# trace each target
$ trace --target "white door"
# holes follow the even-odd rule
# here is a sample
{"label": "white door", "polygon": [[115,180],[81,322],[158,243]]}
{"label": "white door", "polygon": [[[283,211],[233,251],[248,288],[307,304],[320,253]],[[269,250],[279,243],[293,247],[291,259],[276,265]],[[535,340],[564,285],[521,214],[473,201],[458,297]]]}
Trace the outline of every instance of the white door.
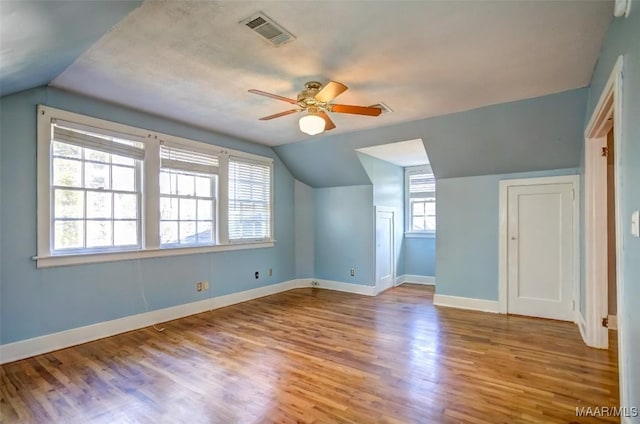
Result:
{"label": "white door", "polygon": [[573,320],[573,285],[575,269],[574,260],[574,218],[574,189],[571,183],[548,184],[513,186],[508,187],[507,235],[508,243],[507,261],[508,295],[508,313],[570,321]]}
{"label": "white door", "polygon": [[394,243],[394,212],[389,210],[384,210],[376,209],[376,291],[379,293],[393,286],[395,278]]}

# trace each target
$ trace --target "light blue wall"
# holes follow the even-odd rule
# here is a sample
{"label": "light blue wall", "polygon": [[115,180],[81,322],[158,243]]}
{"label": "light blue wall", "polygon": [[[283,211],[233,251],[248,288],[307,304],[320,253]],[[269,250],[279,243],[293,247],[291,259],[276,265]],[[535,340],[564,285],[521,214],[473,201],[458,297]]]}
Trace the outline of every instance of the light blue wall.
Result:
{"label": "light blue wall", "polygon": [[396,277],[404,274],[403,246],[404,226],[404,169],[393,164],[362,153],[357,153],[358,156],[373,185],[373,205],[381,207],[391,207],[395,209],[394,218],[395,242],[395,257]]}
{"label": "light blue wall", "polygon": [[438,294],[492,300],[498,300],[498,257],[499,213],[499,181],[504,179],[523,178],[577,174],[579,170],[575,168],[545,171],[444,179],[437,180],[437,200],[436,204],[437,220],[436,247],[437,251],[436,264],[436,282]]}
{"label": "light blue wall", "polygon": [[[371,185],[362,186],[332,187],[314,190],[316,211],[315,216],[315,274],[317,278],[342,282],[367,285],[374,285],[374,238],[373,189]],[[350,268],[355,268],[356,272],[354,277],[349,276]]]}
{"label": "light blue wall", "polygon": [[[362,131],[314,138],[300,142],[276,147],[276,151],[297,179],[313,187],[325,187],[369,184],[367,173],[362,169],[354,149],[419,138],[423,140],[437,178],[447,178],[579,167],[587,90],[583,88],[561,93],[530,99],[484,107],[468,111]],[[377,118],[384,121],[383,115]]]}
{"label": "light blue wall", "polygon": [[615,154],[621,160],[619,185],[621,192],[620,201],[623,233],[622,238],[622,268],[619,275],[624,281],[620,298],[623,305],[623,313],[618,315],[619,325],[624,328],[623,356],[626,360],[625,368],[625,376],[628,383],[627,407],[640,407],[640,309],[637,305],[640,300],[640,238],[632,237],[630,233],[630,221],[632,211],[640,209],[640,50],[640,3],[633,1],[629,18],[615,18],[609,28],[589,89],[586,119],[589,119],[608,79],[618,55],[624,55],[623,109],[621,149]]}
{"label": "light blue wall", "polygon": [[[197,301],[209,296],[217,296],[293,279],[295,275],[294,250],[294,178],[270,148],[201,130],[167,120],[53,89],[39,88],[3,97],[0,101],[1,115],[0,224],[1,231],[0,316],[1,344],[7,343],[144,312],[143,289],[151,310]],[[42,269],[38,270],[32,258],[36,253],[36,104],[43,104],[100,118],[262,155],[274,158],[275,234],[276,244],[274,248],[182,256],[167,258]],[[207,292],[196,293],[195,282],[209,279],[212,288]],[[260,271],[261,279],[254,279],[253,271]],[[268,268],[273,268],[273,276],[268,276]]]}
{"label": "light blue wall", "polygon": [[403,241],[404,269],[404,273],[408,275],[430,276],[433,277],[436,275],[436,237],[405,237]]}
{"label": "light blue wall", "polygon": [[295,272],[296,278],[313,278],[315,275],[314,267],[315,255],[314,229],[315,223],[315,208],[314,189],[296,180],[295,186]]}

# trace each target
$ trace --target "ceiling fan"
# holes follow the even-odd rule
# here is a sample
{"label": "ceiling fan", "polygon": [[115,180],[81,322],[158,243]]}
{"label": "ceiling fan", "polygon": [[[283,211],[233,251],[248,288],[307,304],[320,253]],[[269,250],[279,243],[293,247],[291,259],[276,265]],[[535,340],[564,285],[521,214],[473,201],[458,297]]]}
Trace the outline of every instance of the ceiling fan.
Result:
{"label": "ceiling fan", "polygon": [[348,87],[341,83],[332,81],[323,86],[320,82],[314,81],[310,81],[305,84],[305,88],[297,95],[297,99],[289,98],[254,89],[247,90],[251,93],[264,96],[296,105],[297,108],[260,118],[260,120],[268,120],[300,112],[306,111],[308,113],[299,120],[299,126],[301,131],[312,136],[335,128],[335,125],[326,112],[346,113],[351,114],[373,116],[379,116],[383,110],[379,107],[369,107],[329,103],[335,98],[348,89]]}

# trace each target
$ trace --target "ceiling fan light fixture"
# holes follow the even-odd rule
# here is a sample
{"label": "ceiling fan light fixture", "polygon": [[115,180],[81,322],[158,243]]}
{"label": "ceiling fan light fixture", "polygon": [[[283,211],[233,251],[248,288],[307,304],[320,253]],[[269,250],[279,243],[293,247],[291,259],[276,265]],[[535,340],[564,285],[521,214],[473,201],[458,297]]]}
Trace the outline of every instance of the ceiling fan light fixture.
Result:
{"label": "ceiling fan light fixture", "polygon": [[308,114],[300,118],[299,123],[299,127],[302,132],[310,135],[314,135],[322,133],[324,131],[326,123],[324,119],[317,115],[312,114]]}

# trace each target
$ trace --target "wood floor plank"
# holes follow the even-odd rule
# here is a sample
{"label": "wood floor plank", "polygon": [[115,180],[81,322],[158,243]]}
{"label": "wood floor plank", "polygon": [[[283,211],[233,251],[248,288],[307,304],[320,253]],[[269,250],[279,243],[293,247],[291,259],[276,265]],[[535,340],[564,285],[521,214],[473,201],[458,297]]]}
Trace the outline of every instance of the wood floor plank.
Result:
{"label": "wood floor plank", "polygon": [[374,297],[315,289],[298,289],[166,323],[161,333],[151,327],[0,366],[0,423],[297,423],[579,423],[620,422],[614,417],[576,417],[576,407],[618,406],[617,356],[615,339],[609,352],[585,347],[574,324],[562,322],[434,307],[432,287],[406,284]]}

